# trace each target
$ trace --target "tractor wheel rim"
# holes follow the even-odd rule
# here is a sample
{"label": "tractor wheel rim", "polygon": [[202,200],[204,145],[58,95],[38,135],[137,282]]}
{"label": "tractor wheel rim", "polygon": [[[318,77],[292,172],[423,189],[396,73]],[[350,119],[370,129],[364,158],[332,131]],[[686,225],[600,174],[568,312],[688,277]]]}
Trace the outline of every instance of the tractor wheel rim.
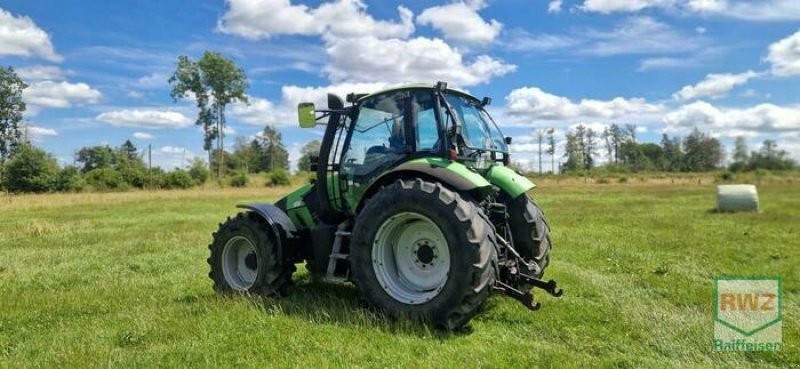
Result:
{"label": "tractor wheel rim", "polygon": [[450,268],[450,254],[446,239],[440,228],[430,219],[420,214],[412,212],[403,212],[390,217],[380,226],[373,242],[372,253],[373,268],[378,281],[387,294],[399,302],[406,304],[421,304],[429,301],[439,294],[447,281]]}
{"label": "tractor wheel rim", "polygon": [[222,256],[222,270],[226,281],[233,290],[242,291],[250,289],[256,281],[259,263],[255,247],[251,241],[245,237],[237,236],[228,240],[223,249]]}

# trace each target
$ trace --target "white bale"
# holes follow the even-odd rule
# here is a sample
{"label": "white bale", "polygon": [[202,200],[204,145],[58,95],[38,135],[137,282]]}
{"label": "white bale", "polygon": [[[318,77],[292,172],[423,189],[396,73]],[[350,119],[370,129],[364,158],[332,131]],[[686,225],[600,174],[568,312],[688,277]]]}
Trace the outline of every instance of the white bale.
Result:
{"label": "white bale", "polygon": [[749,211],[759,211],[759,203],[756,185],[740,184],[738,185],[719,185],[717,189],[717,198],[718,210],[724,212]]}

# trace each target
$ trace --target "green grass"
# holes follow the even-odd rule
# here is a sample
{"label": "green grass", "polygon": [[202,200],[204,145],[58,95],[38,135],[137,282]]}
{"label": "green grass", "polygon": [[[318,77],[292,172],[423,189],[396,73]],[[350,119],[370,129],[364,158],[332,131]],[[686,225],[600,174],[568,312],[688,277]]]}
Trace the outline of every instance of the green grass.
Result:
{"label": "green grass", "polygon": [[[198,367],[238,366],[259,367],[636,367],[800,367],[798,308],[798,262],[800,258],[800,184],[765,184],[760,187],[762,214],[716,214],[709,211],[715,205],[712,185],[690,186],[639,182],[624,184],[543,184],[535,192],[552,225],[555,248],[547,276],[557,279],[566,292],[560,300],[540,294],[543,309],[531,313],[509,298],[493,296],[485,312],[474,319],[464,332],[445,334],[406,322],[389,322],[358,306],[352,287],[313,283],[305,273],[296,273],[293,294],[281,300],[242,296],[224,298],[213,293],[206,263],[209,235],[239,202],[274,200],[288,188],[206,189],[176,192],[49,195],[0,198],[0,367]],[[712,353],[712,278],[717,275],[782,275],[785,289],[784,350],[776,353]]]}

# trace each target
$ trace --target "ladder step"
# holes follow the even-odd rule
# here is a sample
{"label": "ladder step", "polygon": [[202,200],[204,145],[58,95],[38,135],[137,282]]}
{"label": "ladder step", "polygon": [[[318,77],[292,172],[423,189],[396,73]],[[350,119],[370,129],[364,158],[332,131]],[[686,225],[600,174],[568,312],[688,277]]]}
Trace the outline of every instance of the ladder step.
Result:
{"label": "ladder step", "polygon": [[350,232],[342,231],[338,231],[334,233],[336,234],[334,235],[339,236],[351,236],[352,233]]}
{"label": "ladder step", "polygon": [[348,254],[338,253],[333,253],[329,255],[331,258],[340,259],[346,259],[350,256]]}

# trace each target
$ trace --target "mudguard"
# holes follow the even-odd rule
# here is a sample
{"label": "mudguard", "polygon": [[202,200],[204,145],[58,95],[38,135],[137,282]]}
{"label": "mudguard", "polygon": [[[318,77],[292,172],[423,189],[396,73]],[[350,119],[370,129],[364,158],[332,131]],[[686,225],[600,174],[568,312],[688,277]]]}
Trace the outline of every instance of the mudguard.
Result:
{"label": "mudguard", "polygon": [[278,245],[279,256],[283,257],[284,242],[296,239],[297,230],[287,214],[275,205],[262,203],[256,204],[239,204],[235,207],[250,210],[262,217],[268,223]]}
{"label": "mudguard", "polygon": [[513,199],[525,193],[529,190],[535,187],[535,184],[525,177],[517,173],[511,169],[501,165],[495,165],[490,168],[486,175],[486,179],[491,183],[504,191]]}

